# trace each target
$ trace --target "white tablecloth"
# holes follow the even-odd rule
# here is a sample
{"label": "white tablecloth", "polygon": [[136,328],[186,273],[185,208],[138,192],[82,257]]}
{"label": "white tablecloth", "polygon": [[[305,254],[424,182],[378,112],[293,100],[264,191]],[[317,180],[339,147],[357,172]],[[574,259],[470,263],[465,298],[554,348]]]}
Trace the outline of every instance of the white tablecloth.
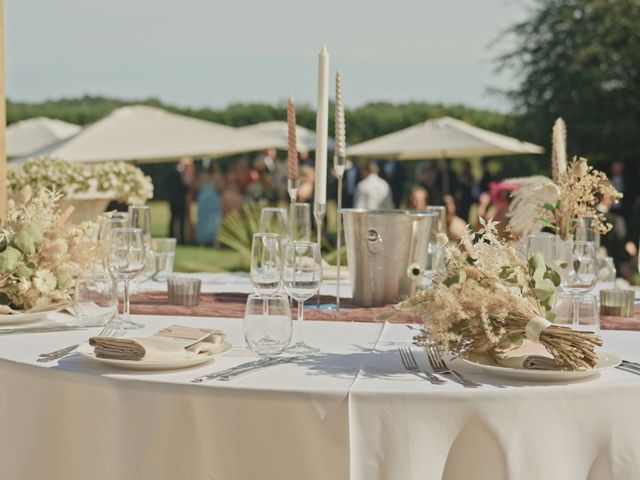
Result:
{"label": "white tablecloth", "polygon": [[[470,479],[640,479],[640,419],[635,409],[640,402],[640,377],[615,369],[591,380],[564,384],[525,384],[503,381],[466,368],[466,374],[485,384],[481,389],[465,389],[454,381],[437,387],[403,370],[396,348],[409,343],[412,332],[402,325],[325,322],[305,322],[305,338],[323,351],[296,364],[281,365],[229,382],[189,383],[190,378],[256,358],[244,347],[241,319],[136,316],[135,320],[148,324],[143,333],[150,333],[170,323],[222,328],[236,348],[207,365],[187,370],[157,373],[126,372],[98,365],[76,355],[45,365],[35,362],[37,354],[86,340],[88,331],[0,336],[0,479],[244,479]],[[631,360],[640,361],[640,332],[604,332],[605,348]],[[416,348],[418,361],[427,363]]]}

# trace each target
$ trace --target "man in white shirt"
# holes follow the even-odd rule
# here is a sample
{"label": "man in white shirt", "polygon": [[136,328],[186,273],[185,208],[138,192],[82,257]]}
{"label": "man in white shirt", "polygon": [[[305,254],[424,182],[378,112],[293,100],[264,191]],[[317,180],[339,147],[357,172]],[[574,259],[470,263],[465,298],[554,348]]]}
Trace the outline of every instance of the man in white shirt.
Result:
{"label": "man in white shirt", "polygon": [[357,184],[354,200],[354,208],[369,209],[393,209],[393,203],[390,186],[385,180],[379,177],[379,166],[375,163],[371,161],[363,172],[364,178]]}

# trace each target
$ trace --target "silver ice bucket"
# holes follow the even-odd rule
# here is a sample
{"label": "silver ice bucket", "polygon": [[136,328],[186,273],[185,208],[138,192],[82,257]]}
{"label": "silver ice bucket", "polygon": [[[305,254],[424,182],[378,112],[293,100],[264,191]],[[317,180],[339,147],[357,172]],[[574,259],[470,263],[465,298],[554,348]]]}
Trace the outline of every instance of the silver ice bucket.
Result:
{"label": "silver ice bucket", "polygon": [[426,258],[427,247],[432,231],[432,227],[437,221],[437,213],[400,210],[384,210],[342,209],[350,277],[354,303],[360,306],[379,306],[397,302],[401,297],[413,294],[423,275]]}

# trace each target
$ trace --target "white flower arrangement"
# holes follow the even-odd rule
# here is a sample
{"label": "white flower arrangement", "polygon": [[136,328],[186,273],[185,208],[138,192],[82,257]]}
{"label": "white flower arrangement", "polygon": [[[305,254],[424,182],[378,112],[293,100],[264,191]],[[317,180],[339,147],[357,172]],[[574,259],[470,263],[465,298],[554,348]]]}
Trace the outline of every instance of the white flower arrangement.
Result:
{"label": "white flower arrangement", "polygon": [[34,194],[31,187],[27,186],[17,194],[19,201],[9,200],[7,218],[5,222],[0,224],[0,314],[42,310],[54,306],[61,306],[69,303],[76,276],[91,265],[95,256],[95,245],[91,239],[96,227],[94,223],[88,222],[78,226],[71,225],[68,221],[73,210],[72,206],[63,212],[58,211],[57,204],[61,196],[46,189],[41,189]]}
{"label": "white flower arrangement", "polygon": [[8,181],[9,187],[14,195],[27,186],[36,189],[44,188],[61,193],[66,197],[87,197],[93,195],[103,196],[108,195],[119,202],[131,204],[143,204],[153,197],[153,186],[150,177],[144,175],[141,169],[125,162],[109,162],[90,164],[72,164],[64,160],[47,157],[38,157],[30,159],[20,166],[8,169]]}

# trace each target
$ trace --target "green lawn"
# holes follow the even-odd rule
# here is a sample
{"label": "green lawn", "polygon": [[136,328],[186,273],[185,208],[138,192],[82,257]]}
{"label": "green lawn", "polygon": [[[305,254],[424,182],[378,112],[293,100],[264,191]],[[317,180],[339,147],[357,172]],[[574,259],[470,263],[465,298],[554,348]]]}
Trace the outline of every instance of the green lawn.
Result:
{"label": "green lawn", "polygon": [[[174,271],[179,272],[219,272],[244,270],[242,265],[241,256],[236,252],[227,248],[220,248],[204,247],[188,245],[178,245],[176,251]],[[170,217],[169,202],[161,201],[152,201],[147,204],[151,207],[152,225],[152,233],[153,237],[164,237],[168,236],[168,228]]]}

